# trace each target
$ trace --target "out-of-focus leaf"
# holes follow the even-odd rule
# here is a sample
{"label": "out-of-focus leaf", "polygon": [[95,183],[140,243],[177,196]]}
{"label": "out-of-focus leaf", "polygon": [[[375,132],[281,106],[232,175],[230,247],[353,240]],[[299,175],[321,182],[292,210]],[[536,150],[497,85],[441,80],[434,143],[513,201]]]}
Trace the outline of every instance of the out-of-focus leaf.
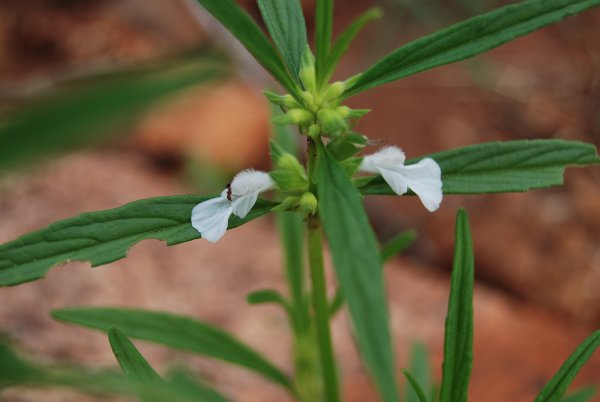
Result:
{"label": "out-of-focus leaf", "polygon": [[[304,224],[302,216],[299,212],[277,212],[277,225],[284,251],[286,278],[290,294],[290,303],[293,317],[295,331],[306,331],[309,325],[308,314],[308,304],[305,294],[304,240]],[[271,156],[274,166],[278,155],[283,152],[287,152],[297,157],[299,152],[298,137],[288,126],[273,125],[274,138],[271,144]],[[273,107],[272,112],[275,116],[281,114],[281,111]]]}
{"label": "out-of-focus leaf", "polygon": [[[395,237],[386,244],[383,247],[380,253],[382,264],[384,264],[391,258],[403,252],[413,243],[416,238],[416,232],[410,230],[402,233]],[[339,288],[330,304],[330,315],[333,317],[340,309],[343,305],[345,300],[341,290]]]}
{"label": "out-of-focus leaf", "polygon": [[[563,176],[566,166],[581,166],[600,163],[600,159],[593,145],[575,141],[553,140],[521,140],[517,141],[485,143],[433,154],[410,160],[407,164],[415,163],[426,157],[432,158],[439,164],[442,171],[443,194],[471,194],[527,191],[532,189],[545,188],[563,184]],[[379,175],[359,189],[366,195],[391,195],[395,194]]]}
{"label": "out-of-focus leaf", "polygon": [[[163,380],[155,370],[150,365],[147,361],[123,332],[118,329],[113,327],[108,332],[109,341],[113,352],[121,368],[127,377],[142,384],[162,384]],[[143,389],[139,389],[137,394],[143,402],[161,402],[161,400],[151,393],[146,394]]]}
{"label": "out-of-focus leaf", "polygon": [[352,42],[358,34],[368,22],[374,19],[380,18],[382,14],[381,10],[377,8],[373,8],[360,16],[343,32],[335,42],[327,59],[324,75],[324,81],[329,81],[334,72],[337,65],[341,58],[347,51]]}
{"label": "out-of-focus leaf", "polygon": [[383,400],[387,402],[398,402],[394,371],[394,360],[390,336],[386,302],[380,258],[377,241],[368,220],[360,195],[338,162],[330,155],[322,144],[318,143],[318,156],[315,174],[318,187],[319,209],[330,248],[338,280],[348,305],[358,345]]}
{"label": "out-of-focus leaf", "polygon": [[166,63],[148,65],[144,67],[131,68],[121,72],[113,73],[82,79],[65,84],[46,92],[41,96],[2,116],[0,126],[0,171],[34,161],[41,156],[51,154],[93,144],[119,133],[122,126],[131,123],[146,109],[164,96],[191,86],[205,84],[223,78],[228,69],[220,56],[202,50],[193,55]]}
{"label": "out-of-focus leaf", "polygon": [[18,357],[5,340],[0,340],[0,391],[5,388],[18,384],[22,382],[26,382],[29,378],[37,377],[40,373],[35,368]]}
{"label": "out-of-focus leaf", "polygon": [[54,310],[51,315],[58,320],[104,331],[108,331],[111,327],[115,326],[122,330],[129,337],[160,343],[171,347],[192,352],[219,359],[245,367],[258,373],[288,389],[292,387],[289,378],[265,358],[227,333],[209,324],[191,318],[164,313],[130,309],[108,308],[69,308],[71,309]]}
{"label": "out-of-focus leaf", "polygon": [[401,369],[401,371],[404,375],[410,386],[406,388],[409,389],[413,392],[409,395],[415,395],[415,401],[422,402],[427,402],[427,400],[424,392],[420,385],[415,378],[411,375],[409,371],[405,369]]}
{"label": "out-of-focus leaf", "polygon": [[286,70],[285,66],[278,53],[258,26],[248,14],[232,0],[197,0],[197,2],[225,26],[245,47],[264,68],[285,88],[290,92],[295,92],[297,87],[291,77]]}
{"label": "out-of-focus leaf", "polygon": [[586,387],[578,390],[563,398],[561,402],[588,402],[593,398],[597,391],[596,387],[590,386],[591,387]]}
{"label": "out-of-focus leaf", "polygon": [[178,389],[197,395],[198,401],[201,402],[229,402],[226,398],[218,392],[202,383],[195,380],[187,373],[181,370],[176,370],[169,378],[169,383]]}
{"label": "out-of-focus leaf", "polygon": [[[432,382],[431,377],[431,370],[428,351],[425,345],[417,342],[411,345],[411,351],[409,371],[412,375],[414,380],[419,386],[423,394],[423,395],[417,395],[417,390],[412,387],[407,387],[406,391],[405,402],[417,402],[423,399],[427,400],[424,395],[426,394],[431,395]],[[432,400],[432,402],[437,402],[436,400]]]}
{"label": "out-of-focus leaf", "polygon": [[455,245],[453,267],[451,278],[451,284],[445,330],[444,355],[442,370],[442,381],[440,393],[440,402],[466,402],[469,382],[471,374],[473,354],[473,308],[474,262],[472,243],[467,213],[461,209],[457,215],[456,222]]}
{"label": "out-of-focus leaf", "polygon": [[258,0],[258,4],[265,23],[274,42],[293,76],[298,84],[301,84],[298,75],[301,57],[307,46],[307,40],[306,25],[301,4],[299,0]]}
{"label": "out-of-focus leaf", "polygon": [[384,263],[395,256],[403,252],[413,244],[417,236],[415,230],[409,230],[399,234],[386,243],[380,252],[382,261]]}
{"label": "out-of-focus leaf", "polygon": [[562,398],[573,380],[577,374],[600,345],[600,330],[598,330],[581,343],[571,356],[565,361],[558,371],[539,393],[534,402],[559,402]]}
{"label": "out-of-focus leaf", "polygon": [[491,12],[470,19],[416,40],[396,50],[367,70],[356,84],[346,92],[348,97],[371,88],[391,82],[435,67],[452,63],[472,57],[541,28],[600,4],[600,0],[529,0],[506,6]]}
{"label": "out-of-focus leaf", "polygon": [[[199,238],[200,234],[191,226],[191,212],[194,206],[212,197],[186,196],[167,196],[136,201],[114,209],[85,213],[78,216],[54,223],[46,228],[23,236],[13,241],[0,245],[0,286],[10,286],[42,278],[51,267],[67,261],[89,261],[93,267],[110,263],[125,257],[130,247],[144,239],[156,239],[164,241],[170,246]],[[228,228],[232,229],[269,212],[277,204],[259,199],[251,212],[243,219],[231,216]]]}
{"label": "out-of-focus leaf", "polygon": [[201,394],[193,389],[179,386],[179,384],[161,383],[150,383],[133,379],[129,379],[120,374],[113,371],[94,371],[81,367],[58,365],[43,365],[25,360],[16,355],[12,349],[6,344],[0,344],[0,390],[12,387],[42,388],[59,387],[97,395],[119,394],[124,395],[134,395],[136,391],[143,391],[145,395],[153,395],[156,400],[172,402],[223,402],[223,400],[206,398],[200,399]]}
{"label": "out-of-focus leaf", "polygon": [[123,332],[116,328],[111,328],[108,332],[109,339],[114,353],[123,371],[132,382],[133,387],[142,401],[147,402],[169,402],[170,400],[155,394],[155,388],[160,389],[164,387],[168,389],[171,387],[184,395],[193,396],[195,401],[206,402],[227,402],[227,399],[216,391],[199,382],[194,380],[188,373],[180,369],[170,373],[168,381],[164,381],[149,364]]}
{"label": "out-of-focus leaf", "polygon": [[333,0],[316,0],[316,22],[315,32],[316,54],[316,67],[318,82],[320,83],[324,83],[324,70],[326,66],[327,60],[330,50],[333,25],[333,11],[334,7]]}
{"label": "out-of-focus leaf", "polygon": [[278,292],[274,290],[268,289],[264,289],[266,290],[261,290],[250,293],[247,297],[247,302],[254,305],[257,304],[277,304],[283,307],[287,310],[289,309],[288,303],[282,295]]}

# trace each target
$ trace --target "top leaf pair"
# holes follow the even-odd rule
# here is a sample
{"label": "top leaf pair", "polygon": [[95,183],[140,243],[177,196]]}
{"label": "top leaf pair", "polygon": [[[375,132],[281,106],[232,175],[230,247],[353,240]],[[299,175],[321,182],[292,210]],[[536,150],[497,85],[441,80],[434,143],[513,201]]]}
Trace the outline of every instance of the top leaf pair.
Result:
{"label": "top leaf pair", "polygon": [[[470,19],[409,43],[397,49],[367,69],[355,83],[345,91],[343,96],[347,98],[361,92],[432,68],[466,59],[501,45],[514,39],[600,4],[600,0],[526,0]],[[235,35],[248,50],[273,76],[288,92],[298,99],[302,84],[299,78],[300,62],[307,43],[306,26],[300,0],[257,0],[265,23],[274,43],[275,48],[254,21],[232,0],[199,0],[197,1]],[[381,15],[378,10],[372,10],[362,15],[343,32],[332,46],[333,0],[316,0],[316,28],[315,37],[317,82],[320,87],[326,84],[332,76],[339,61],[357,34],[368,21]]]}

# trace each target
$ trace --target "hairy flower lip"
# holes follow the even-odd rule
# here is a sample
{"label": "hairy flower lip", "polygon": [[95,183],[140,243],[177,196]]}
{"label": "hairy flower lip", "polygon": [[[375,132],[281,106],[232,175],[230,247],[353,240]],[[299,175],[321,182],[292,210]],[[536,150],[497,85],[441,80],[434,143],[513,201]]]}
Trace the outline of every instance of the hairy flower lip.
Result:
{"label": "hairy flower lip", "polygon": [[217,197],[203,202],[195,206],[192,211],[191,218],[191,224],[201,235],[205,239],[213,243],[219,240],[226,232],[231,213],[243,219],[250,211],[256,202],[259,194],[269,190],[274,187],[274,182],[267,173],[253,170],[244,170],[236,175],[230,185]]}
{"label": "hairy flower lip", "polygon": [[410,189],[417,195],[427,210],[433,212],[439,208],[443,198],[441,174],[441,169],[435,160],[430,158],[426,158],[412,165],[405,165],[406,158],[404,153],[400,148],[391,146],[392,147],[386,147],[375,153],[364,157],[359,168],[360,171],[380,174],[393,191],[399,195],[403,195]]}

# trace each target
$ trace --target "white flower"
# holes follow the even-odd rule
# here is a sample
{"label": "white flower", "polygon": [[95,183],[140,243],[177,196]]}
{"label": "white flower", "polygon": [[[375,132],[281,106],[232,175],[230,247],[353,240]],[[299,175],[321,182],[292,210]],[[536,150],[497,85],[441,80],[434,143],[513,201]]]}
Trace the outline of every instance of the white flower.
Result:
{"label": "white flower", "polygon": [[404,194],[410,189],[418,196],[425,207],[432,212],[438,209],[443,197],[442,191],[441,170],[438,164],[432,158],[427,158],[423,159],[417,163],[408,166],[404,165],[406,159],[403,151],[396,147],[387,147],[374,154],[364,157],[359,169],[365,172],[376,173],[381,174],[383,178],[396,194],[400,195]]}
{"label": "white flower", "polygon": [[258,194],[273,188],[274,183],[269,175],[264,172],[252,170],[244,170],[236,175],[230,185],[222,192],[220,196],[203,202],[197,205],[193,208],[191,218],[192,226],[200,233],[202,237],[213,243],[219,240],[227,230],[229,218],[232,213],[240,218],[244,218],[252,208],[256,202]]}

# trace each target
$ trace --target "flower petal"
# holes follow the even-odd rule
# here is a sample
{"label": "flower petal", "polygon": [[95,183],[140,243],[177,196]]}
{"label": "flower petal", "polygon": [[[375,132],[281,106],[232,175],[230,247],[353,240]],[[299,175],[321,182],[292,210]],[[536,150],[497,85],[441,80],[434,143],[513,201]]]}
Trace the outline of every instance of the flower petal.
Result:
{"label": "flower petal", "polygon": [[228,200],[223,197],[218,197],[203,202],[195,206],[192,211],[192,215],[191,219],[192,225],[201,235],[205,239],[213,243],[217,241],[223,236],[227,229],[228,225],[228,221],[233,209]]}
{"label": "flower petal", "polygon": [[[441,174],[441,170],[437,162],[430,158],[425,158],[415,164],[401,167],[395,170],[403,176],[404,182],[420,199],[424,206],[431,212],[438,209],[443,198]],[[387,183],[396,191],[389,182]]]}
{"label": "flower petal", "polygon": [[269,174],[264,172],[250,169],[239,172],[233,179],[231,185],[231,186],[234,197],[236,195],[240,197],[252,193],[256,192],[257,194],[273,188],[274,183]]}
{"label": "flower petal", "polygon": [[233,213],[240,218],[244,218],[256,203],[259,191],[256,191],[251,193],[244,195],[234,199],[231,205],[233,209]]}
{"label": "flower petal", "polygon": [[405,194],[408,190],[408,184],[405,177],[398,170],[404,168],[404,166],[398,166],[393,170],[380,168],[379,172],[382,176],[386,182],[392,189],[396,194],[401,195]]}
{"label": "flower petal", "polygon": [[388,146],[375,153],[364,157],[359,169],[364,172],[379,173],[383,174],[380,169],[394,169],[400,166],[404,165],[405,160],[406,160],[404,152],[398,147]]}

